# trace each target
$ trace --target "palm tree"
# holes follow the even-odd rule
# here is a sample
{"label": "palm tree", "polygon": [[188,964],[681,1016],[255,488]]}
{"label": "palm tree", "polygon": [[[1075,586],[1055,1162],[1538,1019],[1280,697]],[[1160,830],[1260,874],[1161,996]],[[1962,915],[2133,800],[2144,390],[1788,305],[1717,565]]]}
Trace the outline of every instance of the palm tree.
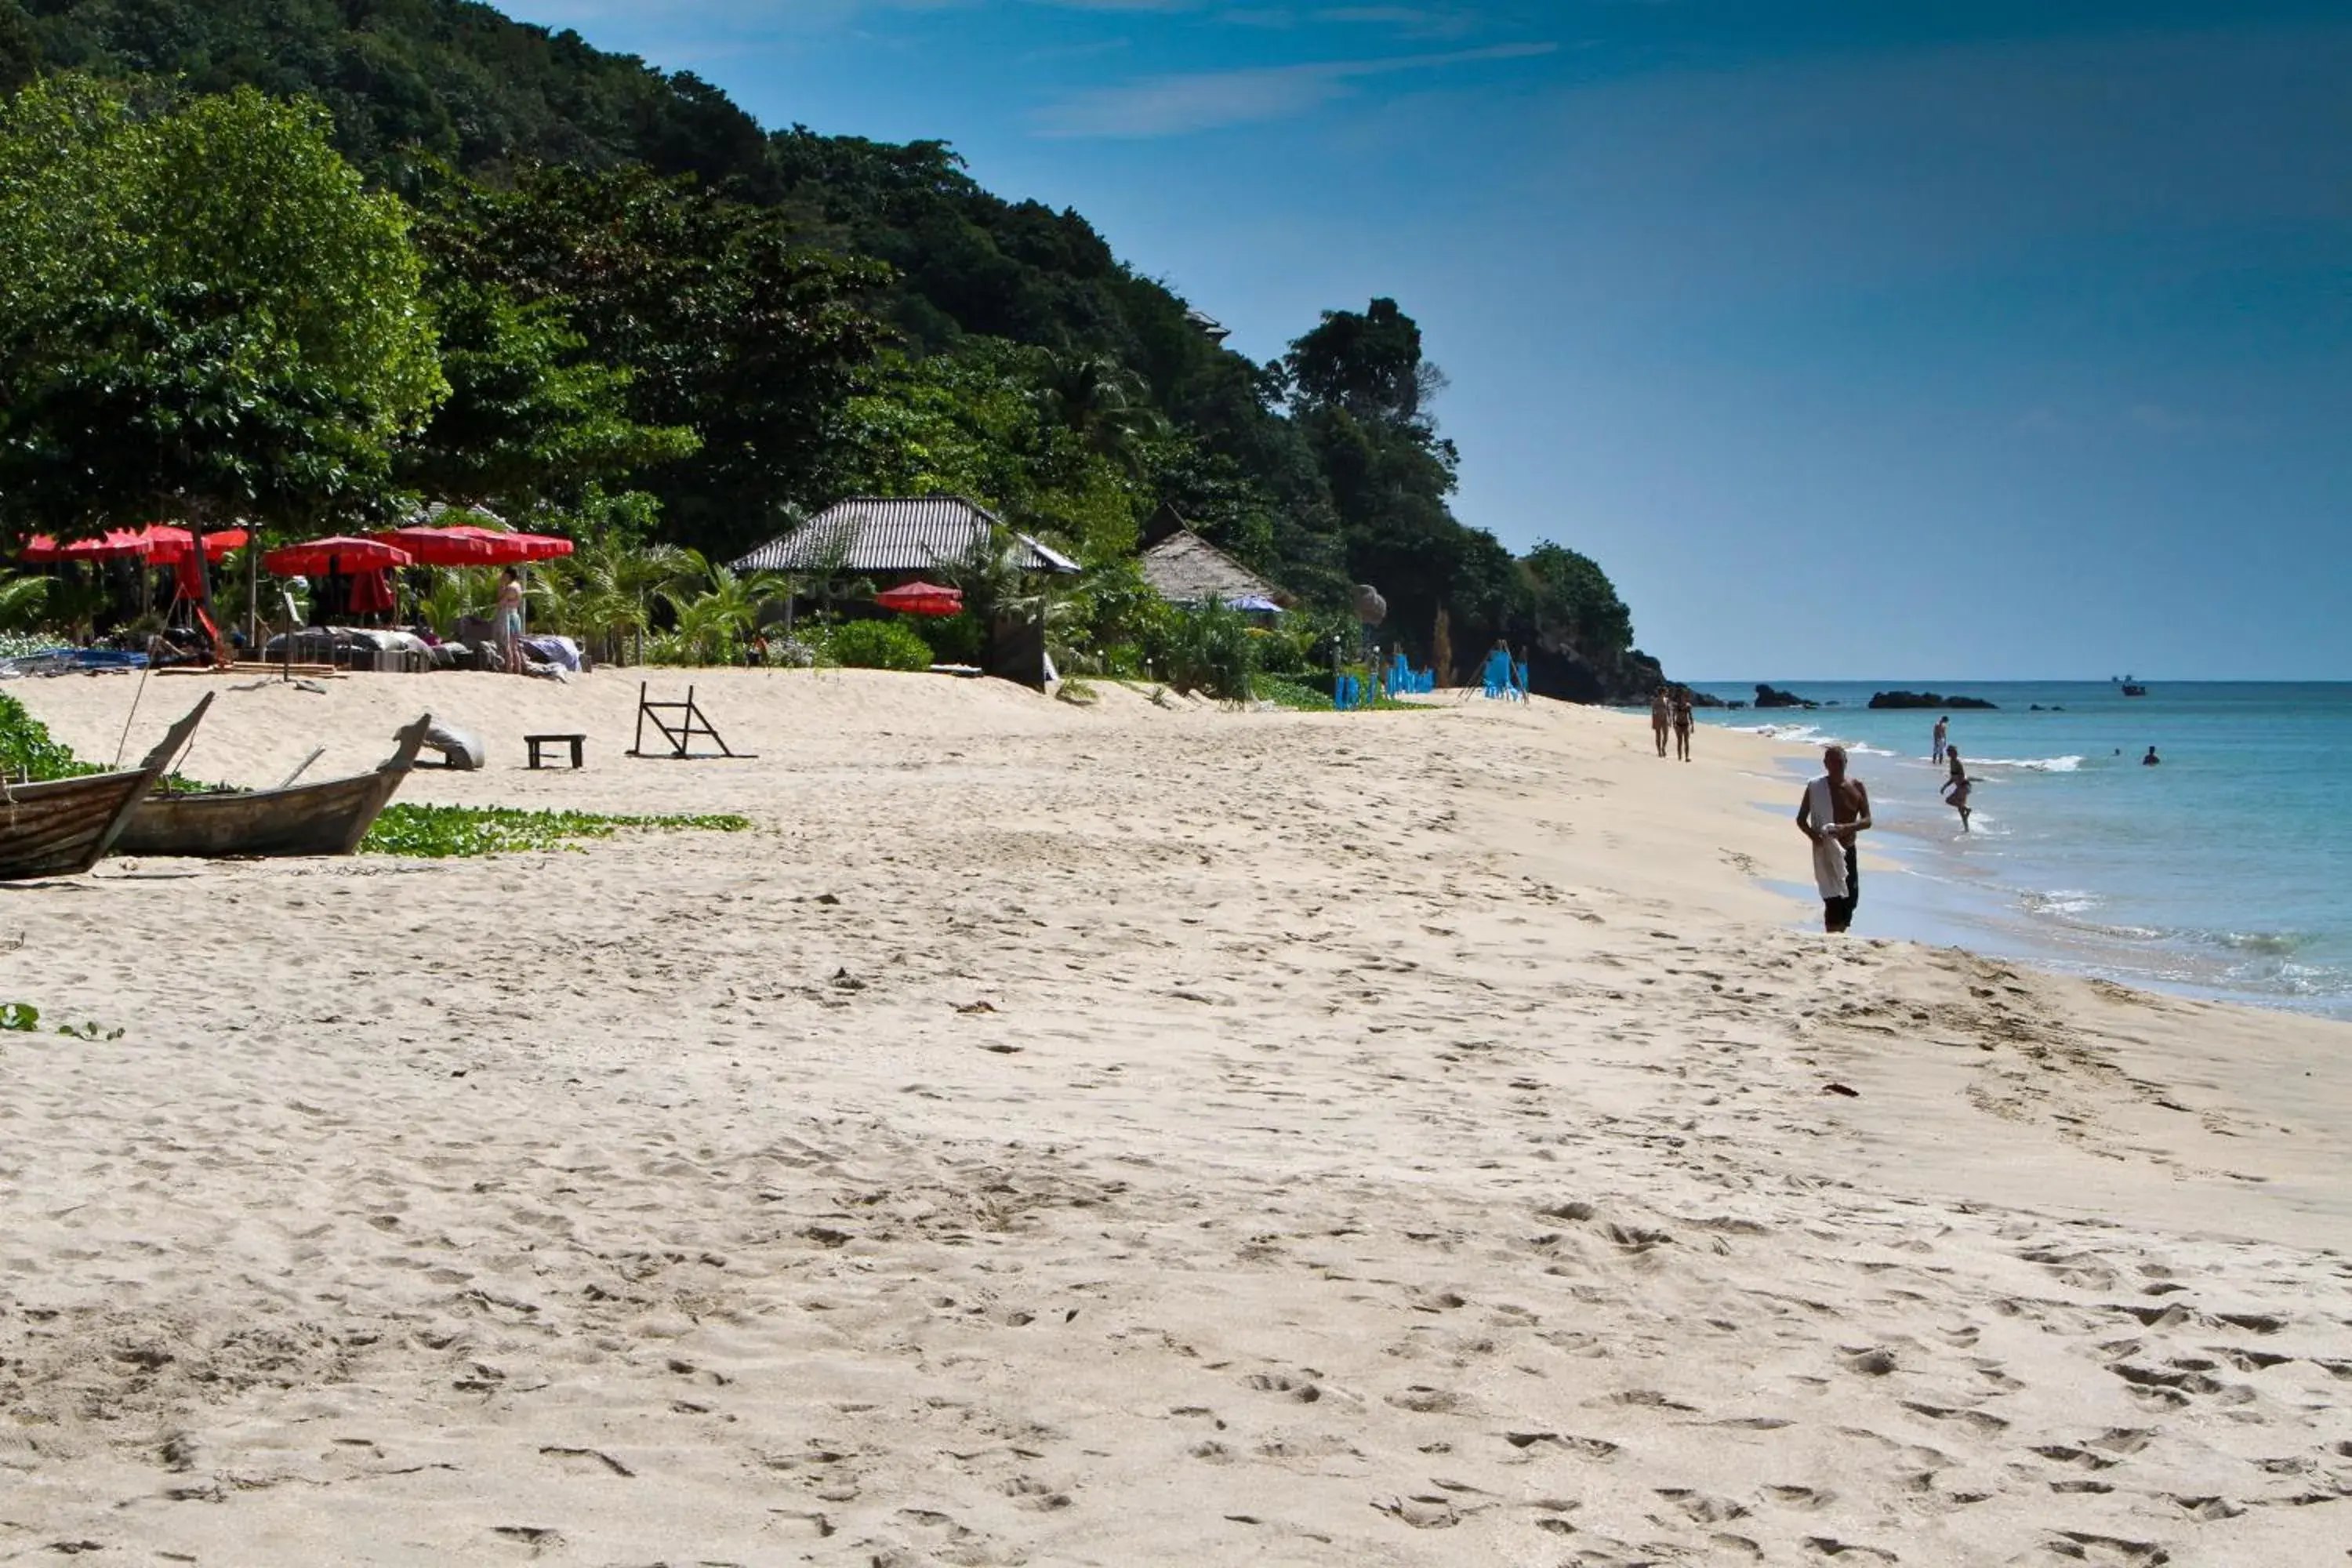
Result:
{"label": "palm tree", "polygon": [[467,616],[486,616],[496,604],[496,574],[492,568],[451,566],[431,569],[430,586],[414,599],[415,616],[443,637],[454,636],[457,622]]}
{"label": "palm tree", "polygon": [[1074,431],[1089,449],[1119,464],[1134,475],[1141,472],[1143,460],[1141,442],[1164,431],[1165,420],[1149,405],[1150,387],[1141,376],[1108,354],[1062,354],[1047,352],[1042,355],[1045,374],[1034,396],[1042,415],[1050,422]]}
{"label": "palm tree", "polygon": [[34,574],[16,574],[0,580],[0,631],[26,632],[37,630],[44,624],[44,615],[49,597],[51,580],[45,576]]}
{"label": "palm tree", "polygon": [[665,642],[664,653],[686,663],[725,664],[736,662],[744,644],[757,626],[761,606],[782,591],[778,576],[765,573],[739,574],[728,566],[710,563],[695,551],[677,552],[687,569],[661,593],[675,616],[675,626]]}
{"label": "palm tree", "polygon": [[704,569],[698,555],[665,543],[634,550],[607,536],[558,561],[531,586],[535,613],[543,623],[577,636],[600,663],[622,663],[626,647],[651,630],[653,603]]}

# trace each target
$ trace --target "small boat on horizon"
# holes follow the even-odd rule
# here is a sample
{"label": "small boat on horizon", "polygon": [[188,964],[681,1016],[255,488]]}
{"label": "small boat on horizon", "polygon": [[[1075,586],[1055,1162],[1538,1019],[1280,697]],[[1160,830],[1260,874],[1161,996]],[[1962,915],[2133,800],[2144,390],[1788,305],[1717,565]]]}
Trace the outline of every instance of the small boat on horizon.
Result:
{"label": "small boat on horizon", "polygon": [[138,768],[44,782],[0,785],[0,881],[72,875],[89,870],[114,847],[139,805],[193,735],[214,699],[209,692],[171,729]]}
{"label": "small boat on horizon", "polygon": [[398,731],[394,754],[370,773],[305,784],[288,784],[266,790],[155,791],[139,802],[113,847],[114,854],[213,858],[352,855],[414,766],[433,720],[427,713]]}
{"label": "small boat on horizon", "polygon": [[2120,689],[2121,695],[2127,698],[2145,697],[2148,695],[2148,688],[2144,684],[2137,682],[2133,676],[2127,674],[2116,679],[2116,683]]}

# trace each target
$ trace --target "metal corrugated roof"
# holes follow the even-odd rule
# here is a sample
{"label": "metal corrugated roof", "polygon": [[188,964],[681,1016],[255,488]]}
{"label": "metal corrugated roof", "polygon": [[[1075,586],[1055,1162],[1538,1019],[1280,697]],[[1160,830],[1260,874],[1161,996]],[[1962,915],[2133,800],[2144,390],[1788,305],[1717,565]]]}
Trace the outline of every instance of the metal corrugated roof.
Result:
{"label": "metal corrugated roof", "polygon": [[[811,571],[835,560],[840,570],[861,574],[926,573],[966,559],[992,528],[1003,526],[994,514],[962,497],[928,496],[912,498],[854,498],[835,503],[789,533],[759,547],[732,563],[736,571]],[[1023,550],[1022,567],[1030,572],[1075,574],[1082,570],[1076,562],[1023,533],[1012,535]]]}

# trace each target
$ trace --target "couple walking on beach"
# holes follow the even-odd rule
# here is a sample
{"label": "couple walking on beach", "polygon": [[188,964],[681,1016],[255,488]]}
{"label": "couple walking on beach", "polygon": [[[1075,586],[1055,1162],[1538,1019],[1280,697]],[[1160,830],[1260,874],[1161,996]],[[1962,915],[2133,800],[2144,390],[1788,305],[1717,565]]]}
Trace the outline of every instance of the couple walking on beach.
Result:
{"label": "couple walking on beach", "polygon": [[1690,761],[1690,745],[1695,721],[1692,697],[1688,688],[1671,688],[1661,684],[1654,693],[1652,710],[1654,738],[1658,754],[1662,759],[1667,756],[1670,732],[1678,758],[1685,762]]}

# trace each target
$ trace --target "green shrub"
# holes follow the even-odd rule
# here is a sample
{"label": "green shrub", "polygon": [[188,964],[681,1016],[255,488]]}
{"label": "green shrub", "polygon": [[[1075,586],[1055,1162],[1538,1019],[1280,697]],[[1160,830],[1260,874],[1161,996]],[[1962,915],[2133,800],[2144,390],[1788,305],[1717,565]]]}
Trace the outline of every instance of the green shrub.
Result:
{"label": "green shrub", "polygon": [[16,698],[0,693],[0,776],[37,782],[78,776],[102,771],[79,762],[69,749],[53,739],[43,723],[30,715]]}
{"label": "green shrub", "polygon": [[980,665],[985,643],[984,630],[978,620],[968,613],[946,616],[921,617],[908,626],[930,649],[933,663]]}
{"label": "green shrub", "polygon": [[1211,602],[1178,610],[1171,618],[1153,652],[1160,678],[1181,691],[1200,691],[1222,700],[1246,701],[1252,697],[1252,679],[1258,668],[1258,637],[1244,615],[1221,604]]}
{"label": "green shrub", "polygon": [[824,657],[841,667],[912,671],[926,670],[933,661],[931,647],[921,637],[900,621],[866,620],[848,622],[829,629],[824,638]]}

